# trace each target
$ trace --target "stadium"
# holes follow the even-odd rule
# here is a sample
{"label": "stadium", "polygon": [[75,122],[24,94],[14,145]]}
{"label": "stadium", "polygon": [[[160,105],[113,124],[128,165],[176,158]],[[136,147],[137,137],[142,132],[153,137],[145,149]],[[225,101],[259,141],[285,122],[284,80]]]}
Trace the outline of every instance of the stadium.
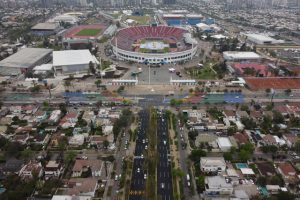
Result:
{"label": "stadium", "polygon": [[123,60],[130,61],[147,64],[161,64],[174,63],[187,60],[191,60],[195,54],[197,50],[197,42],[191,35],[188,30],[181,28],[166,26],[157,26],[153,25],[151,26],[138,26],[126,28],[119,30],[115,36],[111,41],[114,53],[118,59]]}

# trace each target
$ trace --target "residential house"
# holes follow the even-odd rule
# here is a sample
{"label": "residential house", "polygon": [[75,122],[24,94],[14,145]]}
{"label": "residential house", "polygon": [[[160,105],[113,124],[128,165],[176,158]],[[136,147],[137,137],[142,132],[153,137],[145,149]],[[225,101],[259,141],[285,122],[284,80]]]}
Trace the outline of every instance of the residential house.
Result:
{"label": "residential house", "polygon": [[82,117],[82,119],[86,121],[88,124],[88,126],[91,122],[94,123],[95,123],[96,116],[94,115],[94,111],[86,110],[88,111],[85,111]]}
{"label": "residential house", "polygon": [[78,113],[74,111],[75,112],[70,112],[66,114],[60,122],[60,126],[64,129],[71,127],[75,127],[76,124],[78,120],[78,115],[79,115]]}
{"label": "residential house", "polygon": [[61,116],[61,111],[59,110],[56,110],[52,111],[52,112],[48,120],[49,120],[49,123],[54,124],[58,122]]}
{"label": "residential house", "polygon": [[100,160],[85,160],[79,159],[81,160],[76,160],[72,170],[72,177],[81,177],[83,173],[89,170],[91,171],[91,175],[94,177],[98,177],[101,176],[102,171],[103,167],[103,162]]}
{"label": "residential house", "polygon": [[238,145],[242,145],[245,144],[249,142],[249,136],[247,134],[241,133],[237,133],[233,135],[234,138],[238,144]]}
{"label": "residential house", "polygon": [[22,113],[23,113],[27,115],[32,115],[36,113],[38,109],[38,107],[33,105],[24,105],[26,106],[22,106]]}
{"label": "residential house", "polygon": [[37,123],[45,121],[47,118],[47,112],[45,111],[40,111],[42,110],[38,111],[35,113],[35,122],[37,122]]}
{"label": "residential house", "polygon": [[269,134],[268,134],[263,137],[263,141],[265,145],[277,145],[276,139],[275,139],[273,135]]}
{"label": "residential house", "polygon": [[225,177],[219,176],[209,176],[205,177],[205,195],[210,196],[230,195],[233,193],[233,186],[231,183],[227,183],[225,179]]}
{"label": "residential house", "polygon": [[253,120],[257,121],[261,121],[263,119],[263,115],[262,112],[254,110],[255,111],[250,111],[250,116]]}
{"label": "residential house", "polygon": [[102,127],[102,131],[104,135],[108,135],[112,134],[113,130],[113,126],[111,125],[106,125]]}
{"label": "residential house", "polygon": [[36,144],[41,145],[45,145],[49,142],[50,138],[50,135],[48,134],[36,134],[33,138],[33,142]]}
{"label": "residential house", "polygon": [[111,137],[109,136],[105,136],[93,135],[95,136],[90,136],[89,140],[89,144],[93,146],[98,146],[96,147],[100,149],[103,148],[103,142],[107,140],[107,142],[108,140],[110,144],[113,143],[113,137],[111,141]]}
{"label": "residential house", "polygon": [[59,162],[56,160],[50,160],[46,165],[44,170],[45,172],[45,177],[46,179],[51,178],[56,178],[60,177],[61,173],[62,175],[63,169],[63,165]]}
{"label": "residential house", "polygon": [[4,174],[8,174],[13,173],[18,174],[19,172],[22,168],[24,164],[24,161],[16,159],[17,158],[11,158],[7,160],[3,168],[3,170]]}
{"label": "residential house", "polygon": [[224,172],[226,169],[226,163],[223,157],[201,157],[200,161],[200,165],[201,171],[206,172]]}
{"label": "residential house", "polygon": [[245,111],[238,110],[237,112],[236,110],[236,116],[238,119],[245,118],[249,118],[249,116],[247,112]]}
{"label": "residential house", "polygon": [[69,144],[73,146],[80,146],[84,144],[84,135],[82,134],[79,134],[71,136],[69,140]]}
{"label": "residential house", "polygon": [[284,162],[286,163],[280,163],[278,166],[278,170],[282,175],[283,177],[288,178],[290,176],[296,176],[297,173],[293,166],[288,162]]}
{"label": "residential house", "polygon": [[7,130],[7,126],[5,125],[0,125],[0,135],[1,135],[5,134]]}
{"label": "residential house", "polygon": [[20,170],[19,175],[21,177],[26,180],[28,180],[34,178],[34,176],[38,177],[39,179],[43,174],[43,168],[40,162],[39,163],[34,161],[31,161],[27,164]]}
{"label": "residential house", "polygon": [[230,138],[224,137],[218,137],[216,141],[218,145],[218,146],[222,152],[226,152],[230,150],[232,146],[232,144],[229,139]]}
{"label": "residential house", "polygon": [[25,134],[20,135],[16,135],[13,137],[13,141],[17,142],[24,145],[24,144],[28,143],[27,142],[30,138],[29,134],[27,133]]}
{"label": "residential house", "polygon": [[285,140],[288,147],[290,148],[294,147],[297,141],[298,141],[298,137],[296,135],[292,134],[288,133],[290,134],[285,134],[283,135],[283,139]]}
{"label": "residential house", "polygon": [[225,118],[226,118],[230,121],[236,121],[236,115],[234,110],[224,110],[223,113]]}
{"label": "residential house", "polygon": [[94,178],[72,178],[65,184],[67,185],[67,189],[65,189],[64,193],[65,195],[80,196],[90,197],[94,197],[98,188],[98,179]]}

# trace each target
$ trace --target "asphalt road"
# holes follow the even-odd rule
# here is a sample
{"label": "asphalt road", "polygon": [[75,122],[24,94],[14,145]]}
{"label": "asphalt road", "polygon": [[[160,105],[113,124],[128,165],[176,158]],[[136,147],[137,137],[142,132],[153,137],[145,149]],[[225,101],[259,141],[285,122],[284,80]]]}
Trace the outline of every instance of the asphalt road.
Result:
{"label": "asphalt road", "polygon": [[171,166],[170,149],[169,142],[168,121],[166,117],[164,112],[161,113],[163,114],[159,115],[158,114],[157,123],[157,135],[158,139],[157,144],[157,149],[159,157],[159,159],[157,165],[157,193],[161,198],[157,197],[160,199],[165,200],[173,200],[173,190],[172,181]]}
{"label": "asphalt road", "polygon": [[146,133],[146,129],[148,128],[149,118],[149,112],[146,110],[142,110],[139,114],[139,122],[138,133],[136,141],[136,146],[134,154],[134,159],[131,183],[129,194],[129,200],[140,200],[142,199],[145,192],[147,173],[146,165],[144,165],[144,161],[145,149],[147,144]]}

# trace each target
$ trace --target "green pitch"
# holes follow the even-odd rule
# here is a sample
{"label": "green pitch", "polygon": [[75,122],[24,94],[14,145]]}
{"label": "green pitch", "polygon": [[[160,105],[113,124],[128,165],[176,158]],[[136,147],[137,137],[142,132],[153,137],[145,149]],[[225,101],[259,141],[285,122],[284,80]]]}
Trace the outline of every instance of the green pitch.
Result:
{"label": "green pitch", "polygon": [[78,36],[95,36],[99,34],[101,30],[102,29],[84,29],[80,31],[75,35]]}

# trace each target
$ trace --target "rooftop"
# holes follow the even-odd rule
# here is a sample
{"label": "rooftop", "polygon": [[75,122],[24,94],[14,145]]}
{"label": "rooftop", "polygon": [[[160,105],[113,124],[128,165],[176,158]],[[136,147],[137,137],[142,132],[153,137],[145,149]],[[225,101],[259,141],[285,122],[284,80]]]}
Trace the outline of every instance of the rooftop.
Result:
{"label": "rooftop", "polygon": [[254,52],[247,52],[231,51],[225,51],[227,52],[223,52],[223,54],[224,58],[229,60],[240,59],[260,59],[261,57],[261,56]]}
{"label": "rooftop", "polygon": [[22,49],[16,53],[1,61],[0,62],[0,66],[5,67],[24,68],[32,67],[33,63],[34,64],[42,58],[52,52],[52,49],[36,48],[24,48]]}
{"label": "rooftop", "polygon": [[56,30],[54,29],[58,28],[59,25],[56,23],[39,23],[37,24],[30,29],[35,30]]}
{"label": "rooftop", "polygon": [[98,62],[95,57],[91,54],[89,50],[67,50],[65,51],[54,51],[53,54],[53,66],[75,65],[86,64],[91,63],[89,62],[97,63],[99,63]]}

